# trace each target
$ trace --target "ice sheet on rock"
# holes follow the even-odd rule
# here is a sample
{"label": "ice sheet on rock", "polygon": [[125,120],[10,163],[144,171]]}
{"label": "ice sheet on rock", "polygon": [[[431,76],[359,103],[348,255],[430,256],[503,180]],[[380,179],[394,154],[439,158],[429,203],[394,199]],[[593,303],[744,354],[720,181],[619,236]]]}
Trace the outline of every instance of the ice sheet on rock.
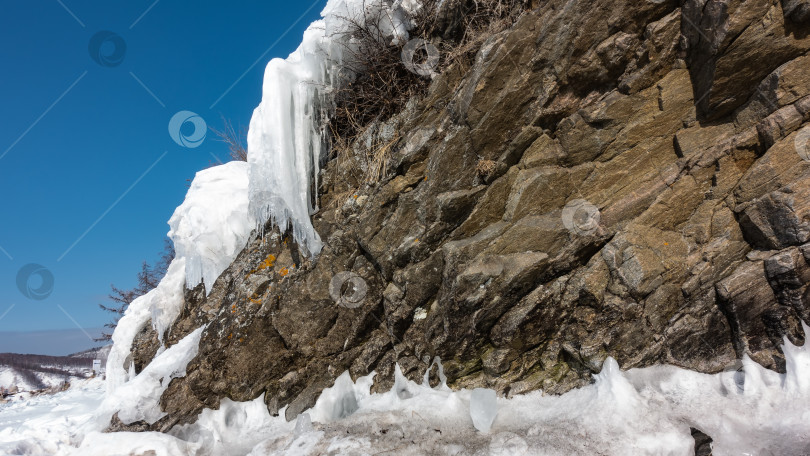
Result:
{"label": "ice sheet on rock", "polygon": [[125,425],[137,421],[144,421],[151,424],[166,415],[160,409],[159,400],[173,378],[185,376],[185,370],[188,363],[198,352],[200,340],[204,327],[200,327],[157,356],[139,373],[134,378],[117,388],[113,394],[108,395],[97,411],[98,422],[102,425],[109,423],[110,418],[117,412],[119,418]]}
{"label": "ice sheet on rock", "polygon": [[170,229],[168,236],[173,240],[177,258],[186,258],[186,284],[190,289],[204,281],[207,294],[210,291],[216,279],[229,266],[244,247],[254,225],[248,216],[248,164],[244,162],[234,161],[225,164],[209,168],[197,173],[182,203],[175,211],[169,221]]}
{"label": "ice sheet on rock", "polygon": [[156,329],[161,339],[165,328],[174,320],[182,307],[184,298],[185,280],[185,258],[175,258],[169,266],[166,274],[157,287],[146,294],[134,300],[128,307],[116,327],[112,337],[113,344],[107,362],[106,370],[108,395],[112,393],[131,378],[128,372],[132,364],[126,360],[131,354],[130,350],[135,336],[152,318],[157,322]]}
{"label": "ice sheet on rock", "polygon": [[202,444],[183,441],[166,434],[154,432],[125,432],[105,433],[96,431],[88,434],[80,448],[72,452],[69,456],[106,456],[119,455],[180,456],[191,456],[200,454]]}
{"label": "ice sheet on rock", "polygon": [[377,1],[349,0],[329,0],[321,14],[323,19],[312,23],[305,32],[301,45],[286,59],[272,59],[266,67],[263,82],[261,103],[254,111],[248,130],[249,196],[249,212],[256,226],[261,228],[268,219],[283,231],[291,227],[295,239],[310,256],[318,255],[322,247],[322,242],[309,217],[317,211],[317,193],[320,164],[324,157],[326,140],[323,121],[328,114],[334,89],[353,78],[344,68],[344,48],[351,45],[345,32],[350,27],[348,19],[363,22],[370,17],[391,42],[404,43],[408,38],[408,31],[412,26],[408,14],[418,9],[419,3],[413,0],[398,1],[393,4]]}
{"label": "ice sheet on rock", "polygon": [[355,385],[348,371],[340,375],[337,379],[332,387],[324,389],[312,410],[312,416],[316,421],[327,422],[339,420],[352,414],[358,409],[357,398],[355,394]]}

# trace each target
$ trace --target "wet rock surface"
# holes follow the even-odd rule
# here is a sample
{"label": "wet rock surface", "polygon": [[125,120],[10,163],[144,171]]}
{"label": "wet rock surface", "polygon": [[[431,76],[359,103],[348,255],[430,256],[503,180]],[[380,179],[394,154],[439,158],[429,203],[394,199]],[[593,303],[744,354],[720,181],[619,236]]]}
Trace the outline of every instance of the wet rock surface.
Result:
{"label": "wet rock surface", "polygon": [[[186,376],[172,380],[160,403],[167,416],[151,426],[137,422],[131,430],[167,430],[176,424],[193,422],[204,407],[217,408],[221,397],[243,402],[264,395],[269,411],[294,418],[346,369],[354,378],[376,371],[374,391],[390,389],[396,362],[410,379],[421,379],[436,357],[441,358],[450,387],[487,387],[507,396],[539,389],[557,394],[588,383],[608,355],[616,358],[623,369],[668,363],[707,373],[719,372],[745,354],[766,367],[783,371],[782,338],[803,343],[799,321],[810,318],[810,167],[807,141],[810,115],[810,43],[806,3],[783,0],[756,2],[700,0],[673,1],[607,0],[584,2],[549,0],[523,16],[515,26],[486,40],[471,68],[454,68],[435,78],[427,96],[371,134],[390,144],[382,182],[366,185],[353,158],[329,161],[320,177],[320,211],[312,219],[325,245],[317,260],[304,258],[290,237],[276,231],[254,236],[206,297],[201,286],[187,292],[185,307],[163,339],[170,345],[206,323],[198,355],[188,366]],[[154,351],[154,335],[143,333],[133,348],[138,371]]]}

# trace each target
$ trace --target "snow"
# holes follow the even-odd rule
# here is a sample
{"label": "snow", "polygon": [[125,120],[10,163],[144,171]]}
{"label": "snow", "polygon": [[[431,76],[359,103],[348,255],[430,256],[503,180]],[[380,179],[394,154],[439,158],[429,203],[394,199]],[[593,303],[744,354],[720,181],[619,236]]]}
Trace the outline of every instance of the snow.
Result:
{"label": "snow", "polygon": [[117,412],[122,423],[128,424],[138,421],[144,421],[151,424],[163,417],[165,413],[160,410],[159,401],[172,379],[185,376],[185,370],[188,363],[197,354],[200,340],[204,327],[200,327],[158,355],[136,376],[115,390],[115,394],[109,394],[99,408],[96,414],[99,425],[103,426],[110,422],[111,417]]}
{"label": "snow", "polygon": [[411,28],[409,14],[419,9],[419,3],[414,0],[399,0],[390,6],[359,0],[329,0],[321,14],[323,19],[312,23],[305,32],[301,45],[286,59],[273,59],[267,65],[264,76],[261,102],[254,112],[250,122],[248,134],[249,194],[249,211],[256,227],[261,228],[268,219],[283,232],[291,226],[294,238],[306,253],[315,257],[322,249],[322,242],[309,217],[317,211],[317,193],[320,164],[324,158],[326,139],[322,121],[328,114],[331,104],[330,93],[353,77],[344,70],[344,49],[352,44],[344,33],[348,27],[347,18],[363,21],[368,18],[375,20],[383,33],[395,43],[404,43],[408,38],[407,30]]}
{"label": "snow", "polygon": [[[497,408],[489,432],[482,432],[473,424],[477,402],[487,418],[494,416],[490,390],[452,390],[443,384],[432,389],[428,384],[412,382],[403,377],[399,368],[395,369],[395,386],[386,393],[370,393],[374,374],[352,381],[347,372],[340,376],[333,387],[325,390],[314,407],[292,422],[268,414],[263,395],[248,403],[222,399],[218,410],[204,410],[195,423],[176,427],[168,433],[102,433],[93,411],[104,398],[99,380],[93,380],[60,394],[33,398],[30,408],[16,404],[0,409],[0,453],[103,456],[154,451],[156,455],[235,456],[354,454],[523,455],[694,455],[691,426],[713,437],[713,454],[720,456],[747,454],[801,455],[810,453],[810,392],[806,380],[810,374],[810,346],[795,347],[786,341],[784,351],[789,361],[786,375],[772,372],[746,358],[742,360],[743,371],[711,375],[692,372],[672,366],[660,366],[622,371],[616,361],[608,357],[593,384],[559,396],[547,396],[539,391],[509,398],[495,397]],[[171,348],[156,359],[167,376],[186,360],[167,362]],[[196,345],[193,334],[179,344]],[[810,340],[810,328],[805,329]]]}
{"label": "snow", "polygon": [[146,294],[136,299],[131,303],[118,323],[112,337],[113,344],[108,357],[106,369],[108,394],[113,395],[116,390],[130,379],[128,360],[132,343],[137,333],[148,323],[150,318],[157,322],[158,335],[162,338],[163,331],[179,312],[182,306],[185,286],[185,258],[178,257],[173,260],[168,269],[166,274],[157,287]]}
{"label": "snow", "polygon": [[15,401],[0,405],[0,454],[7,455],[21,454],[26,455],[35,455],[70,454],[81,441],[80,431],[92,418],[94,411],[104,397],[105,386],[101,377],[92,379],[75,381],[69,390],[52,395],[41,395],[32,397],[24,401]]}
{"label": "snow", "polygon": [[[43,388],[61,387],[65,381],[72,382],[85,379],[90,376],[92,371],[89,367],[83,368],[74,366],[52,365],[39,365],[25,375],[19,369],[12,366],[4,365],[0,365],[0,386],[7,391],[29,392],[39,390]],[[61,369],[62,373],[45,372],[37,371],[38,367]],[[9,397],[12,400],[17,399],[26,395],[17,394]],[[30,376],[34,376],[39,380],[40,384],[32,383]]]}
{"label": "snow", "polygon": [[[188,288],[193,288],[202,281],[205,283],[206,293],[210,292],[216,279],[229,266],[244,247],[254,225],[247,216],[248,204],[248,164],[244,162],[234,161],[226,164],[210,168],[197,173],[182,204],[177,208],[169,221],[170,229],[168,235],[173,240],[177,258],[185,258],[186,264],[185,276]],[[162,323],[171,323],[177,315],[167,315]]]}
{"label": "snow", "polygon": [[20,391],[30,391],[36,389],[36,385],[32,384],[26,379],[15,369],[9,366],[4,365],[0,365],[0,386],[9,389],[16,387]]}
{"label": "snow", "polygon": [[157,287],[131,303],[115,329],[106,368],[108,396],[98,418],[109,421],[110,414],[120,410],[119,417],[125,423],[142,419],[152,422],[162,416],[156,407],[159,398],[172,376],[184,375],[185,365],[197,352],[201,328],[168,349],[160,348],[157,356],[144,371],[136,375],[130,357],[132,343],[136,335],[150,320],[161,341],[183,307],[185,287],[193,287],[202,280],[208,292],[216,279],[241,251],[252,229],[247,213],[248,164],[243,162],[232,162],[198,172],[193,181],[182,204],[177,208],[169,221],[170,228],[169,235],[175,245],[176,257],[169,266],[166,274]]}

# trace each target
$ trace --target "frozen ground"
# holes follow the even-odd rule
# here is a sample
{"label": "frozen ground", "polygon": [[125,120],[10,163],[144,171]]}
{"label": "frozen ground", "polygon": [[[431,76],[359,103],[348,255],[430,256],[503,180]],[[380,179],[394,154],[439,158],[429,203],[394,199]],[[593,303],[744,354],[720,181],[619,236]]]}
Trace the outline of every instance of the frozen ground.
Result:
{"label": "frozen ground", "polygon": [[[204,410],[195,424],[174,428],[170,435],[157,433],[103,433],[94,418],[104,396],[104,386],[99,379],[84,381],[64,393],[33,398],[26,404],[16,403],[0,407],[0,454],[101,456],[128,455],[262,456],[267,455],[371,455],[384,454],[425,455],[694,455],[690,428],[698,428],[714,438],[713,455],[810,455],[810,348],[785,345],[789,372],[779,375],[745,359],[743,369],[709,376],[665,365],[623,372],[610,357],[592,385],[558,396],[544,396],[541,392],[490,401],[487,392],[465,390],[453,391],[443,385],[434,388],[408,381],[399,375],[391,392],[370,395],[371,375],[352,382],[348,375],[341,376],[333,387],[325,390],[315,406],[292,423],[268,414],[261,397],[241,404],[224,399],[218,410]],[[482,430],[491,421],[489,432]]]}
{"label": "frozen ground", "polygon": [[82,426],[90,420],[104,396],[105,386],[101,378],[75,381],[69,390],[52,395],[41,395],[0,405],[0,455],[14,455],[18,454],[35,455],[70,454],[73,448],[81,442],[79,438]]}

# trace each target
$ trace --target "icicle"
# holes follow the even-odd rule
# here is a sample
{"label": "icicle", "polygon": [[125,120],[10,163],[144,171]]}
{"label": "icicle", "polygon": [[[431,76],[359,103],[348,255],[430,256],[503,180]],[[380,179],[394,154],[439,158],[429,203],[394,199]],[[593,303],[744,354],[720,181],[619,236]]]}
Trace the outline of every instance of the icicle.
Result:
{"label": "icicle", "polygon": [[268,63],[264,74],[262,102],[254,111],[248,131],[249,195],[249,213],[257,228],[262,230],[267,220],[282,231],[291,229],[295,240],[309,256],[317,256],[322,247],[322,242],[309,217],[317,212],[317,193],[320,165],[326,154],[322,107],[334,104],[329,94],[349,77],[343,65],[343,49],[350,44],[346,32],[351,26],[348,19],[378,18],[377,26],[394,44],[408,40],[408,31],[412,26],[409,18],[420,6],[416,0],[397,1],[391,7],[382,1],[330,0],[321,14],[323,19],[312,24],[305,32],[303,42],[287,59],[274,59]]}

